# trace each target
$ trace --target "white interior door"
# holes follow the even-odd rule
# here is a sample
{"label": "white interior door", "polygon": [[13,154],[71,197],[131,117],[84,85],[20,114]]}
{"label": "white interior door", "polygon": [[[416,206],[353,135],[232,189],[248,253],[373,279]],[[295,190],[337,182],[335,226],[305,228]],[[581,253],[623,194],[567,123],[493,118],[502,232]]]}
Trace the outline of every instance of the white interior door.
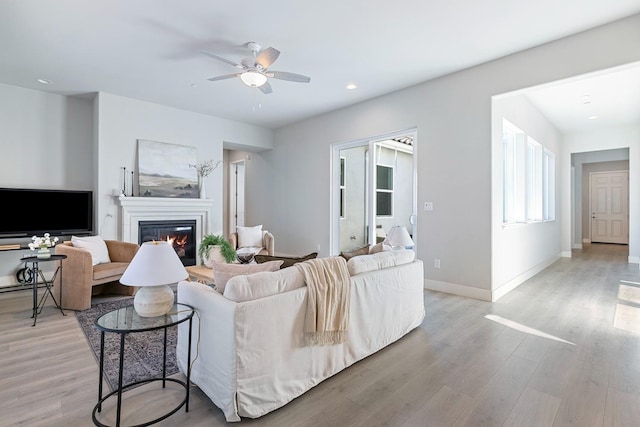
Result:
{"label": "white interior door", "polygon": [[619,172],[596,172],[590,174],[591,233],[591,242],[628,244],[628,170]]}
{"label": "white interior door", "polygon": [[245,226],[245,167],[244,160],[242,160],[237,162],[231,163],[229,170],[230,172],[229,180],[230,186],[229,196],[230,200],[230,219],[229,224],[230,228],[229,233],[235,232],[237,226]]}

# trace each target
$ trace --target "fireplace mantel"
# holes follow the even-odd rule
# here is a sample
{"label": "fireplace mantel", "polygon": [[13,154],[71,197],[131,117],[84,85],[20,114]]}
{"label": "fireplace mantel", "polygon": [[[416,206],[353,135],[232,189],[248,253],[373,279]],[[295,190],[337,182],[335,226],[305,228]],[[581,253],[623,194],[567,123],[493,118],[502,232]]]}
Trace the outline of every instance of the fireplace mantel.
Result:
{"label": "fireplace mantel", "polygon": [[214,203],[214,199],[178,198],[134,197],[120,196],[116,199],[119,205],[120,237],[122,241],[138,243],[138,226],[140,221],[175,220],[189,220],[194,219],[196,223],[196,241],[200,242],[205,234],[209,234],[211,215]]}

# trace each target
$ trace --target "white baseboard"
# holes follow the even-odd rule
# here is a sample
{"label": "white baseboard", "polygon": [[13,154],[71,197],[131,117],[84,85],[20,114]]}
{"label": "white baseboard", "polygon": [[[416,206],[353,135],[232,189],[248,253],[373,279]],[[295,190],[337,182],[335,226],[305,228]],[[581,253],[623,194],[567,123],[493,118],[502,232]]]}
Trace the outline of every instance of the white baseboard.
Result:
{"label": "white baseboard", "polygon": [[582,241],[583,244],[591,244],[591,240],[588,238],[583,238]]}
{"label": "white baseboard", "polygon": [[583,248],[583,244],[575,244],[574,242],[573,247],[573,249],[577,249],[582,250]]}
{"label": "white baseboard", "polygon": [[560,255],[561,257],[566,258],[571,258],[572,256],[571,251],[562,251]]}
{"label": "white baseboard", "polygon": [[10,275],[8,276],[0,276],[0,288],[3,287],[14,286],[18,284],[16,280],[16,279],[15,275]]}
{"label": "white baseboard", "polygon": [[428,279],[424,279],[424,288],[430,290],[443,292],[460,296],[472,298],[487,301],[491,301],[491,293],[488,289],[483,289],[462,285]]}
{"label": "white baseboard", "polygon": [[640,264],[640,257],[636,256],[628,256],[628,263],[636,264]]}
{"label": "white baseboard", "polygon": [[514,289],[521,284],[545,269],[561,258],[561,254],[558,254],[536,265],[513,279],[506,282],[496,289],[492,291],[492,302],[495,302],[510,291]]}

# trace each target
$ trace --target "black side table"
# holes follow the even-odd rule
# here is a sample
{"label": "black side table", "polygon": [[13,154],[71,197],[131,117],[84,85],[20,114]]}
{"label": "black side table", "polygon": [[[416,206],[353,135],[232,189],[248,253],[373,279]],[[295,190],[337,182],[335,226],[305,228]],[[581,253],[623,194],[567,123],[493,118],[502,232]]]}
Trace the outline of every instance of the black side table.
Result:
{"label": "black side table", "polygon": [[[164,388],[167,381],[178,383],[186,389],[185,398],[175,408],[163,415],[153,420],[130,427],[138,427],[149,426],[167,418],[184,406],[188,412],[189,407],[191,360],[191,338],[194,310],[190,305],[175,303],[166,315],[151,317],[141,317],[135,311],[133,304],[107,313],[95,320],[94,327],[101,331],[99,384],[98,395],[98,402],[93,409],[92,418],[95,425],[101,427],[109,427],[98,420],[95,412],[101,412],[103,402],[117,394],[116,419],[115,427],[119,427],[121,421],[122,393],[131,387],[155,381],[162,381],[162,388]],[[156,378],[147,378],[127,384],[123,384],[125,338],[126,334],[164,329],[164,345],[162,377]],[[175,326],[189,320],[189,332],[186,381],[166,377],[167,331],[169,327]],[[120,334],[118,385],[117,389],[103,397],[102,390],[104,367],[104,348],[106,332]]]}
{"label": "black side table", "polygon": [[[54,302],[56,308],[60,309],[60,312],[65,316],[61,306],[55,298],[52,291],[53,284],[58,274],[60,274],[60,283],[62,288],[62,260],[66,259],[67,255],[51,255],[47,258],[39,258],[36,256],[29,256],[21,258],[21,261],[26,263],[32,263],[30,268],[33,285],[33,312],[32,317],[34,320],[32,327],[36,324],[38,314],[40,314],[43,308],[47,298],[50,295]],[[53,262],[58,261],[59,263],[50,281],[45,278],[43,272],[39,267],[39,263]],[[38,303],[38,277],[40,277],[45,287],[45,292]]]}

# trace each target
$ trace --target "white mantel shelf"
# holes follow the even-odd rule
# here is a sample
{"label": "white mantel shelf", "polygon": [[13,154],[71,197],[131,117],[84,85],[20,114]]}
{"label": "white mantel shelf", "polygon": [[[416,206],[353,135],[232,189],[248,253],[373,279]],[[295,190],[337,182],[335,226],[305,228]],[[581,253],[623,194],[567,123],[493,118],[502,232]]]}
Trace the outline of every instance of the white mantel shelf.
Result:
{"label": "white mantel shelf", "polygon": [[209,233],[212,211],[214,203],[214,199],[184,198],[133,197],[121,196],[116,197],[119,205],[120,234],[119,238],[123,241],[138,243],[138,229],[140,221],[177,220],[196,220],[196,241],[200,242],[205,234]]}

